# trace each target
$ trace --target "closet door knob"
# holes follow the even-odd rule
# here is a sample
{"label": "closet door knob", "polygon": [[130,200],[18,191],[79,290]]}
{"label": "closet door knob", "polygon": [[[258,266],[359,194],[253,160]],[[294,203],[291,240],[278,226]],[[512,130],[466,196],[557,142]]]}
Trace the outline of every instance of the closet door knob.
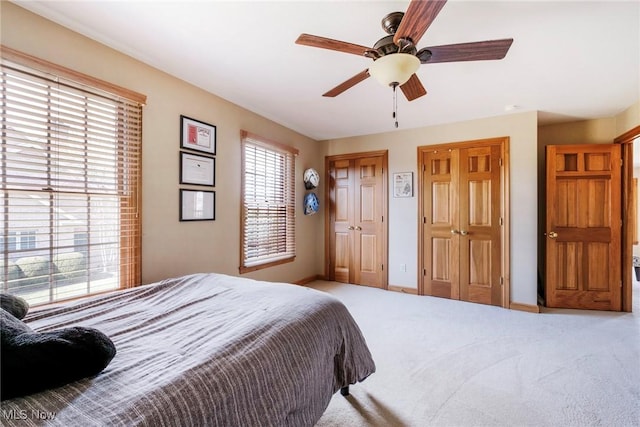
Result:
{"label": "closet door knob", "polygon": [[451,229],[451,234],[459,234],[459,231],[454,229]]}
{"label": "closet door knob", "polygon": [[359,226],[356,226],[355,229],[357,230],[361,230],[363,229]]}
{"label": "closet door knob", "polygon": [[459,233],[464,236],[468,235],[469,233],[467,231],[461,230]]}
{"label": "closet door knob", "polygon": [[349,225],[348,230],[354,230],[354,226],[350,226]]}

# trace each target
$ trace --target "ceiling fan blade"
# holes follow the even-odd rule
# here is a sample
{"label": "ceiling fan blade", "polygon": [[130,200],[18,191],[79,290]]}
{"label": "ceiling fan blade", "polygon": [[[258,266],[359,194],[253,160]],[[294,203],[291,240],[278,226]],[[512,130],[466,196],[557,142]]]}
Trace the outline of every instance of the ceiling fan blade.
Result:
{"label": "ceiling fan blade", "polygon": [[295,42],[297,44],[321,48],[332,50],[363,56],[365,51],[370,50],[369,47],[359,45],[323,37],[306,34],[302,33]]}
{"label": "ceiling fan blade", "polygon": [[342,83],[322,95],[328,97],[334,97],[338,95],[369,77],[368,68]]}
{"label": "ceiling fan blade", "polygon": [[394,43],[398,44],[399,39],[404,38],[410,38],[414,44],[417,44],[445,4],[447,0],[412,0],[408,7],[396,32],[393,39]]}
{"label": "ceiling fan blade", "polygon": [[448,62],[488,60],[496,60],[503,59],[506,55],[514,39],[509,39],[505,39],[465,43],[428,47],[420,50],[427,50],[431,52],[431,57],[421,62],[425,64]]}
{"label": "ceiling fan blade", "polygon": [[408,101],[412,101],[422,96],[426,95],[427,91],[426,90],[419,79],[416,74],[413,74],[407,82],[400,86],[401,89]]}

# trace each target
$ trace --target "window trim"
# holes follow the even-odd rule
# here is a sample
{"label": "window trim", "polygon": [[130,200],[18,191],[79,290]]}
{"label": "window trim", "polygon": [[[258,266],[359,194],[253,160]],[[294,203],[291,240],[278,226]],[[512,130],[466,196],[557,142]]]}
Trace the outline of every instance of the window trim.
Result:
{"label": "window trim", "polygon": [[144,95],[136,92],[91,76],[67,68],[33,56],[0,44],[0,55],[2,59],[12,62],[44,72],[52,74],[65,79],[79,83],[86,86],[96,88],[140,104],[144,107],[147,97]]}
{"label": "window trim", "polygon": [[[240,242],[239,255],[240,261],[239,272],[242,274],[267,268],[286,263],[293,262],[296,256],[295,241],[296,241],[295,230],[296,226],[295,221],[295,209],[296,157],[299,153],[298,149],[263,137],[243,130],[241,130],[241,183],[240,206]],[[292,161],[293,169],[290,176],[286,178],[292,187],[288,193],[291,197],[289,208],[293,211],[292,219],[293,223],[292,227],[293,233],[291,237],[294,246],[293,251],[293,255],[287,255],[275,256],[270,260],[261,261],[246,263],[244,250],[246,241],[245,230],[245,198],[246,172],[245,168],[246,162],[245,144],[247,143],[254,145],[259,145],[271,150],[286,153],[292,156]]]}

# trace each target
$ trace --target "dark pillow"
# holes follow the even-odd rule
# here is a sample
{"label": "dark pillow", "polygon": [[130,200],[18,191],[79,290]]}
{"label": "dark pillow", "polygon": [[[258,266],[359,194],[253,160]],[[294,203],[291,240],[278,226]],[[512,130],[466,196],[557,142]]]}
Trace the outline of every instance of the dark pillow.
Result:
{"label": "dark pillow", "polygon": [[27,313],[29,308],[29,305],[27,301],[20,297],[16,296],[10,294],[0,293],[0,307],[8,312],[14,316],[18,319],[23,319]]}
{"label": "dark pillow", "polygon": [[66,384],[87,377],[96,375],[106,367],[116,354],[116,349],[112,341],[105,335],[96,329],[84,327],[72,327],[50,332],[36,333],[24,323],[3,309],[0,309],[1,334],[0,383],[0,400],[4,400],[27,395]]}

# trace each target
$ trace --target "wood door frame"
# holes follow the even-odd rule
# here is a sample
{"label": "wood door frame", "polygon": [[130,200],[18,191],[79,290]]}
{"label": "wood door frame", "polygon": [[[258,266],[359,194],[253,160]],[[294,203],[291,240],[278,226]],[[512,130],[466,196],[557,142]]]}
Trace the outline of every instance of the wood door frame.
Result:
{"label": "wood door frame", "polygon": [[622,158],[622,163],[621,189],[622,195],[622,239],[621,257],[622,289],[621,291],[622,303],[622,311],[627,312],[632,312],[632,287],[633,289],[632,270],[633,242],[634,238],[633,234],[632,225],[635,220],[632,216],[636,210],[632,207],[631,187],[633,183],[633,140],[640,136],[640,126],[639,125],[614,139],[614,144],[621,144]]}
{"label": "wood door frame", "polygon": [[384,266],[381,289],[388,290],[388,171],[388,150],[378,150],[376,151],[350,153],[337,155],[325,156],[325,205],[324,209],[325,223],[325,243],[324,278],[328,279],[332,277],[330,269],[331,249],[330,241],[331,237],[331,221],[330,208],[331,204],[329,202],[331,193],[330,178],[330,165],[332,161],[347,160],[352,160],[369,157],[382,157],[382,205],[383,225],[382,230],[383,234],[382,239],[382,244],[383,252],[382,257]]}
{"label": "wood door frame", "polygon": [[[417,150],[418,168],[419,174],[422,174],[422,165],[423,153],[427,151],[472,148],[490,145],[500,145],[502,162],[500,176],[502,187],[500,193],[500,215],[503,220],[501,238],[501,277],[503,277],[502,296],[502,308],[511,308],[510,289],[510,216],[509,204],[510,186],[509,182],[510,172],[509,147],[510,137],[500,137],[424,146],[419,146]],[[426,267],[424,263],[424,242],[422,230],[424,223],[425,213],[423,209],[424,204],[422,178],[418,181],[418,208],[419,212],[418,219],[418,270],[417,274],[418,280],[418,295],[425,295],[423,277]]]}

